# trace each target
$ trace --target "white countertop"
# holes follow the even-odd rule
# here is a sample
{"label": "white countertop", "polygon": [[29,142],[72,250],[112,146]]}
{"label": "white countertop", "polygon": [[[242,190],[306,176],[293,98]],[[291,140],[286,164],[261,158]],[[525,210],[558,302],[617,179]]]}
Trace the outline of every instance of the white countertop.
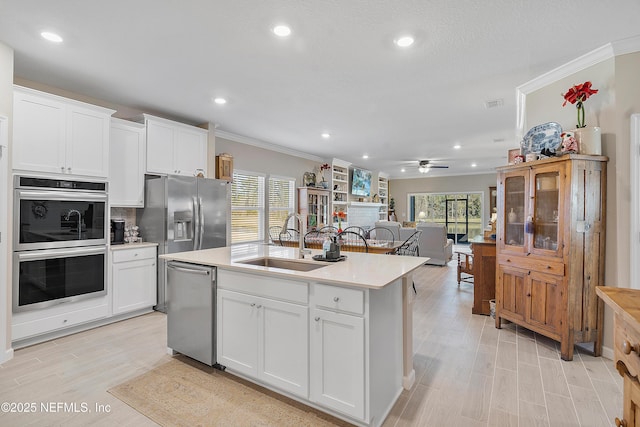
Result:
{"label": "white countertop", "polygon": [[154,247],[159,245],[157,243],[147,242],[142,242],[140,243],[127,243],[114,245],[112,244],[111,243],[110,248],[112,251],[130,249],[135,249],[147,247]]}
{"label": "white countertop", "polygon": [[381,288],[410,273],[430,259],[425,257],[400,256],[351,252],[342,252],[341,255],[347,255],[347,260],[338,262],[326,262],[313,260],[312,255],[322,254],[320,250],[313,250],[311,255],[306,255],[304,260],[298,261],[327,265],[311,271],[299,271],[243,264],[238,261],[249,260],[264,257],[291,259],[297,259],[298,248],[294,248],[256,244],[244,244],[227,247],[160,255],[162,259],[179,261],[196,264],[215,266],[222,269],[311,281],[317,281],[347,286],[363,287],[376,289]]}

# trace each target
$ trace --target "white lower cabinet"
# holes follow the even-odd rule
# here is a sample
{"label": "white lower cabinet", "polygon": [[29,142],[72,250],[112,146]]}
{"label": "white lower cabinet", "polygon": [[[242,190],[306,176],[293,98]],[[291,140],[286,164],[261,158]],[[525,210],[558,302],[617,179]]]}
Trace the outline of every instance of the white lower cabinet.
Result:
{"label": "white lower cabinet", "polygon": [[217,362],[232,370],[301,397],[308,398],[308,307],[300,303],[278,300],[263,295],[275,296],[286,295],[278,290],[286,290],[287,285],[301,286],[295,282],[262,279],[260,289],[250,293],[245,293],[248,289],[242,286],[251,275],[222,271],[218,271],[218,286],[237,287],[241,292],[218,288],[217,297]]}
{"label": "white lower cabinet", "polygon": [[157,304],[156,265],[156,247],[135,247],[112,249],[112,257],[111,274],[113,297],[113,314],[119,314],[152,307]]}
{"label": "white lower cabinet", "polygon": [[365,354],[364,331],[365,319],[360,316],[348,315],[317,308],[312,311],[312,321],[310,331],[310,344],[311,400],[323,405],[359,419],[364,419],[365,404]]}
{"label": "white lower cabinet", "polygon": [[380,426],[398,398],[402,389],[402,290],[400,280],[377,290],[344,287],[319,283],[306,283],[258,274],[249,274],[218,269],[217,314],[217,361],[230,370],[292,394],[315,406],[346,420],[370,426]]}

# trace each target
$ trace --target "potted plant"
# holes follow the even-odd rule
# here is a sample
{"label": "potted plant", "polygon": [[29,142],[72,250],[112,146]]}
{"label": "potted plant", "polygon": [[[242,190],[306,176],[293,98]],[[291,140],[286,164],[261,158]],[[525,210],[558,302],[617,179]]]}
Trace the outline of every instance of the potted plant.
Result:
{"label": "potted plant", "polygon": [[[596,126],[592,127],[587,127],[585,123],[585,119],[584,102],[590,97],[598,92],[598,89],[592,89],[592,84],[589,80],[583,83],[572,87],[563,95],[564,99],[563,107],[568,103],[575,104],[577,112],[577,127],[573,132],[578,143],[577,149],[580,154],[588,154],[601,155],[601,139],[600,128]],[[564,151],[571,151],[570,148]]]}

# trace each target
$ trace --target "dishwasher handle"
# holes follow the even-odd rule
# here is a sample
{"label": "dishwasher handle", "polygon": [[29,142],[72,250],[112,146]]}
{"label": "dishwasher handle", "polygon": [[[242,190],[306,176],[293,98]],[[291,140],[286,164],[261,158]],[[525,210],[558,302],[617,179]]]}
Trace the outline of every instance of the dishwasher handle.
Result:
{"label": "dishwasher handle", "polygon": [[203,275],[211,275],[211,270],[194,269],[182,267],[177,266],[170,263],[167,266],[167,268],[173,269],[177,271],[194,274]]}

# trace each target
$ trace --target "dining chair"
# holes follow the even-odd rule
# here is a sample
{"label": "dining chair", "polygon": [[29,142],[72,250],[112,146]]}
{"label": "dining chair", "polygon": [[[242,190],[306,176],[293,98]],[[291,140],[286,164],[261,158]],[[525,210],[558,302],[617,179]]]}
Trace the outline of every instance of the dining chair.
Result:
{"label": "dining chair", "polygon": [[403,242],[401,246],[397,249],[395,253],[396,255],[415,256],[419,256],[419,247],[418,242],[422,231],[417,230]]}
{"label": "dining chair", "polygon": [[[410,237],[409,236],[395,252],[396,255],[413,256],[419,256],[419,248],[418,243],[422,230],[417,230]],[[412,283],[414,293],[418,294],[415,286],[415,282]]]}
{"label": "dining chair", "polygon": [[337,228],[333,226],[325,226],[316,231],[322,233],[332,235],[337,235],[338,233],[338,228]]}
{"label": "dining chair", "polygon": [[283,245],[282,242],[287,241],[293,241],[297,242],[299,239],[299,232],[297,229],[289,228],[284,231],[284,232],[280,231],[279,237],[280,245]]}
{"label": "dining chair", "polygon": [[282,245],[280,238],[280,234],[282,230],[282,227],[276,226],[272,226],[268,228],[269,233],[270,243],[277,245]]}
{"label": "dining chair", "polygon": [[348,231],[355,232],[366,238],[367,233],[362,227],[356,226],[347,226],[343,231],[343,232]]}
{"label": "dining chair", "polygon": [[457,282],[459,287],[461,282],[471,283],[472,284],[474,283],[473,268],[473,254],[470,252],[456,251],[457,257]]}
{"label": "dining chair", "polygon": [[392,245],[395,241],[395,237],[393,232],[389,229],[385,227],[373,227],[367,231],[366,239],[375,240],[382,240],[389,241]]}
{"label": "dining chair", "polygon": [[[338,234],[338,241],[341,246],[341,250],[353,252],[368,252],[368,245],[366,240],[363,235],[362,235],[357,232],[344,230],[342,233]],[[348,249],[346,246],[343,250],[341,245],[348,245]]]}
{"label": "dining chair", "polygon": [[318,230],[312,230],[307,232],[304,236],[303,240],[304,240],[305,247],[310,247],[309,244],[318,244],[322,245],[326,238],[326,237],[330,237],[337,234],[331,232],[331,230],[322,231]]}

